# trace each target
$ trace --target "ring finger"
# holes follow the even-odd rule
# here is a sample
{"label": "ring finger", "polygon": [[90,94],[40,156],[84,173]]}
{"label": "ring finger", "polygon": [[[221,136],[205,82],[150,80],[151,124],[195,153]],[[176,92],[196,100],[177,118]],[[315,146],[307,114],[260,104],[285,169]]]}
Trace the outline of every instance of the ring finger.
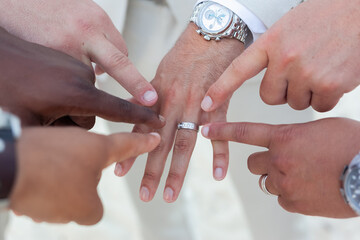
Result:
{"label": "ring finger", "polygon": [[261,176],[260,175],[259,182],[259,186],[260,188],[265,194],[270,193],[270,195],[274,195],[278,196],[280,195],[279,191],[278,191],[273,183],[272,175],[269,173],[270,174],[265,174]]}
{"label": "ring finger", "polygon": [[[194,130],[184,129],[177,130],[176,138],[174,146],[173,154],[170,168],[166,183],[163,197],[166,202],[174,202],[177,198],[183,184],[188,167],[192,153],[194,149],[197,137],[198,132]],[[197,124],[198,120],[196,117],[184,117],[182,122],[189,122]]]}

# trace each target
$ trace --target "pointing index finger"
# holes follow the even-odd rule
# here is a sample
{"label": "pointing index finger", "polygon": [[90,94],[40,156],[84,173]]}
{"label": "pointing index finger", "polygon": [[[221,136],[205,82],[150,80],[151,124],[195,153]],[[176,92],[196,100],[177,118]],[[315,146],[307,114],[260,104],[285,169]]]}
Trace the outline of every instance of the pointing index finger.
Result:
{"label": "pointing index finger", "polygon": [[262,47],[261,38],[259,40],[242,53],[241,55],[234,60],[222,75],[209,89],[202,102],[201,106],[203,110],[208,112],[213,111],[216,109],[229,98],[233,92],[237,90],[245,81],[253,77],[268,66],[268,56],[266,50]]}
{"label": "pointing index finger", "polygon": [[274,126],[266,124],[256,123],[215,123],[206,125],[202,128],[202,132],[203,136],[212,140],[232,141],[242,143],[263,147],[269,148],[271,142],[272,134]]}
{"label": "pointing index finger", "polygon": [[104,37],[103,41],[96,41],[91,45],[91,49],[89,49],[89,52],[93,61],[116,80],[131,94],[143,105],[147,106],[151,106],[155,104],[158,98],[156,91],[150,83],[140,74],[136,68],[124,53],[123,53],[111,43],[106,39]]}
{"label": "pointing index finger", "polygon": [[77,101],[70,102],[69,110],[71,108],[70,115],[75,116],[98,116],[110,121],[119,122],[133,123],[138,124],[145,124],[150,127],[157,129],[162,128],[165,124],[165,119],[149,108],[126,101],[122,99],[109,94],[103,91],[99,90],[92,86],[88,89],[82,88],[77,94]]}

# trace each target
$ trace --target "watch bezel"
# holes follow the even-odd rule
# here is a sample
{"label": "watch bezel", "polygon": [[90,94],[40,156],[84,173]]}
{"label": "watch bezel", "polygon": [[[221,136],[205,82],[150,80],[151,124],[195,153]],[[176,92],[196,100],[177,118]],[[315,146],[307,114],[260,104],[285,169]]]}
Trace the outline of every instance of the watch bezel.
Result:
{"label": "watch bezel", "polygon": [[[215,2],[209,2],[211,1],[203,3],[202,9],[200,10],[196,19],[196,23],[200,28],[201,32],[208,35],[215,36],[225,33],[229,27],[233,24],[234,19],[234,13],[229,9],[224,6],[219,4]],[[204,24],[202,20],[203,15],[204,15],[206,10],[212,5],[216,5],[225,10],[229,13],[229,19],[227,23],[218,31],[207,31],[207,28]]]}
{"label": "watch bezel", "polygon": [[[195,6],[193,13],[189,21],[192,22],[199,28],[195,31],[200,35],[202,35],[204,39],[208,41],[212,40],[219,41],[225,38],[232,39],[236,39],[244,44],[248,35],[249,29],[244,21],[230,9],[223,5],[216,2],[210,1],[202,1]],[[206,12],[207,6],[211,5],[216,4],[225,9],[228,10],[232,17],[229,17],[229,22],[224,25],[224,28],[222,28],[217,31],[207,31],[207,29],[201,22],[201,16],[203,16],[203,13]],[[200,15],[200,11],[202,14]]]}
{"label": "watch bezel", "polygon": [[350,195],[349,197],[349,189],[350,187],[348,183],[349,181],[349,179],[353,172],[357,171],[358,178],[360,175],[359,173],[360,169],[360,165],[358,164],[355,165],[351,166],[347,166],[345,167],[343,175],[341,179],[342,181],[342,187],[341,192],[343,196],[346,203],[359,215],[360,215],[360,205],[359,207],[360,201],[356,203]]}

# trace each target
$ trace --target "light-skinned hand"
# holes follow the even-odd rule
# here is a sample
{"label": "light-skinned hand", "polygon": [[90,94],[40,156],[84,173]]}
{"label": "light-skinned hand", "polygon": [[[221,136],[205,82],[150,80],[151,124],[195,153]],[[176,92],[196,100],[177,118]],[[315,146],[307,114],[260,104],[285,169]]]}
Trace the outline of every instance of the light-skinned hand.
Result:
{"label": "light-skinned hand", "polygon": [[[233,39],[224,39],[219,42],[205,40],[196,33],[196,27],[192,22],[187,28],[171,51],[163,59],[152,82],[159,95],[159,101],[152,109],[166,118],[166,124],[164,128],[158,131],[162,137],[161,143],[154,151],[149,154],[147,163],[140,189],[140,198],[146,202],[153,199],[159,184],[169,152],[173,149],[173,154],[171,164],[166,183],[163,197],[166,202],[174,202],[178,197],[183,184],[188,166],[197,138],[197,132],[190,130],[177,130],[178,123],[185,121],[201,125],[211,122],[226,121],[228,102],[215,112],[207,113],[201,110],[200,103],[210,85],[220,76],[233,59],[245,49],[240,41]],[[225,178],[228,166],[228,143],[223,141],[213,141],[213,158],[214,178],[218,180]],[[119,176],[125,175],[132,166],[134,159],[117,164],[115,172]],[[134,132],[151,132],[156,130],[143,125],[135,125]]]}
{"label": "light-skinned hand", "polygon": [[351,0],[347,1],[339,0],[311,0],[303,3],[291,11],[282,18],[240,56],[236,58],[216,83],[211,86],[202,103],[202,108],[206,111],[213,111],[227,101],[234,91],[238,88],[247,80],[256,75],[265,68],[267,69],[260,88],[260,95],[265,103],[273,105],[288,103],[294,109],[301,110],[311,106],[316,110],[321,112],[331,110],[343,95],[358,86],[360,82],[360,43],[359,39],[360,31],[360,0]]}
{"label": "light-skinned hand", "polygon": [[156,134],[149,134],[121,133],[105,136],[88,132],[79,128],[66,127],[68,128],[25,128],[17,144],[17,169],[16,180],[10,198],[10,208],[19,215],[26,215],[37,221],[44,221],[52,223],[65,223],[73,221],[83,225],[91,225],[97,223],[102,218],[103,212],[102,204],[97,192],[97,186],[101,176],[102,170],[111,164],[151,151],[160,143],[160,136]]}
{"label": "light-skinned hand", "polygon": [[272,125],[257,123],[216,123],[204,126],[201,132],[204,136],[212,140],[231,141],[263,147],[269,150],[255,153],[248,158],[248,168],[253,174],[260,175],[267,174],[266,187],[270,193],[277,195],[279,204],[287,211],[309,215],[339,218],[345,218],[357,216],[345,202],[340,192],[340,178],[345,166],[349,164],[360,150],[360,123],[349,119],[335,118],[330,118],[302,124],[278,125]]}

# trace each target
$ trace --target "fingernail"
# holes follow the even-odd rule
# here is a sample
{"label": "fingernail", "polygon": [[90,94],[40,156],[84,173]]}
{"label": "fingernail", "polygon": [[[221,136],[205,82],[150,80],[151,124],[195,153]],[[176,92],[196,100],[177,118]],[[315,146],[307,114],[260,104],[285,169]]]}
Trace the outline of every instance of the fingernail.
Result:
{"label": "fingernail", "polygon": [[142,201],[148,202],[149,200],[149,194],[150,196],[148,188],[144,187],[141,187],[140,193],[140,197]]}
{"label": "fingernail", "polygon": [[120,163],[116,163],[115,169],[114,172],[116,176],[121,177],[123,173],[123,169]]}
{"label": "fingernail", "polygon": [[206,96],[203,100],[201,104],[202,109],[205,111],[211,110],[209,109],[212,107],[213,103],[212,99],[208,96]]}
{"label": "fingernail", "polygon": [[208,126],[204,126],[202,129],[202,134],[204,137],[208,137],[209,129],[209,127]]}
{"label": "fingernail", "polygon": [[216,168],[214,172],[214,178],[218,181],[222,180],[223,178],[223,169],[221,168]]}
{"label": "fingernail", "polygon": [[165,122],[166,121],[165,117],[164,117],[161,115],[157,116],[159,117],[159,119],[161,122]]}
{"label": "fingernail", "polygon": [[166,187],[165,191],[164,192],[164,199],[165,201],[170,203],[171,201],[172,203],[173,199],[174,192],[170,187]]}
{"label": "fingernail", "polygon": [[157,137],[160,137],[160,134],[156,132],[152,132],[149,134]]}
{"label": "fingernail", "polygon": [[154,101],[157,97],[157,93],[154,91],[148,91],[143,95],[143,99],[148,102],[150,102]]}

